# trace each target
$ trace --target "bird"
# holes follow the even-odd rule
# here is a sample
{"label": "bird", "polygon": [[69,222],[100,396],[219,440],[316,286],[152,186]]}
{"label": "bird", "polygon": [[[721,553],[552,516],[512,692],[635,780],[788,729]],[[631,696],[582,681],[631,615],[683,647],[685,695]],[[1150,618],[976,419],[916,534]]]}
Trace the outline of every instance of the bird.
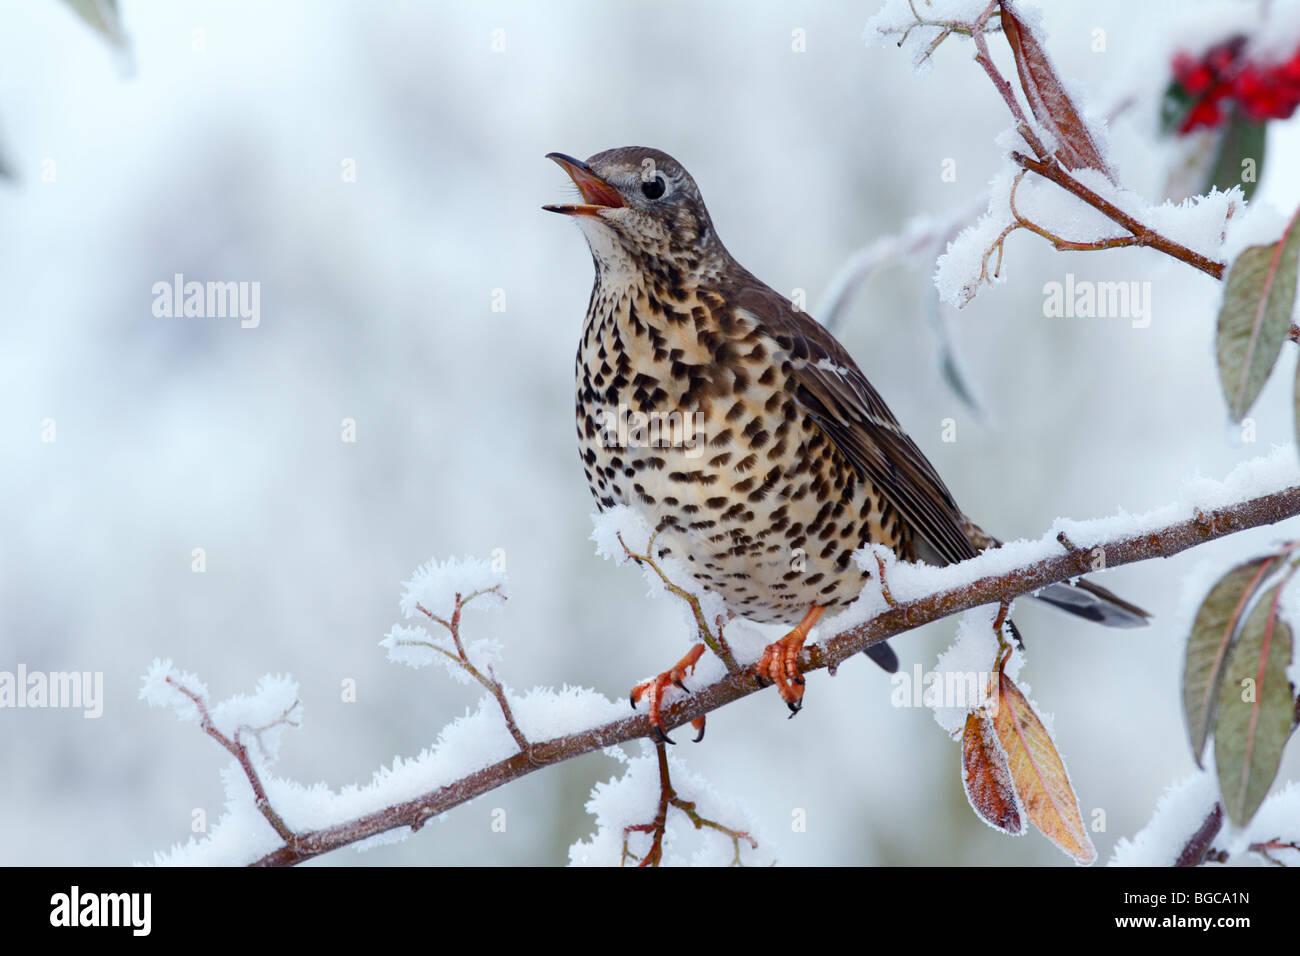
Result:
{"label": "bird", "polygon": [[[696,182],[681,163],[657,148],[621,147],[596,153],[584,161],[559,152],[546,154],[570,176],[582,202],[545,205],[542,209],[570,217],[582,228],[596,273],[576,356],[576,431],[586,480],[600,512],[627,505],[647,520],[657,555],[683,561],[697,584],[721,596],[729,615],[790,628],[783,638],[767,646],[753,670],[760,685],[775,684],[792,717],[802,708],[805,688],[797,657],[822,614],[854,602],[870,576],[853,558],[867,544],[885,545],[901,560],[948,566],[1002,543],[965,515],[942,479],[843,345],[813,317],[749,272],[730,254],[719,237]],[[1082,577],[1042,589],[1035,597],[1089,620],[1115,627],[1142,627],[1150,614]],[[672,668],[633,689],[632,703],[649,694],[651,727],[666,741],[658,702],[667,684],[681,685],[704,650],[699,643]],[[869,651],[886,670],[898,667],[893,652],[881,643]],[[630,416],[642,429],[627,429]]]}

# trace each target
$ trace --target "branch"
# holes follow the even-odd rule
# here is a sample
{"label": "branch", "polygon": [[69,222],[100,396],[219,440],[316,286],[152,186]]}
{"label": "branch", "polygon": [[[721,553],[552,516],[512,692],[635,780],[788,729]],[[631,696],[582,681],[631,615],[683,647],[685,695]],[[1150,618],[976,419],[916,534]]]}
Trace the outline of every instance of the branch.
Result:
{"label": "branch", "polygon": [[254,795],[256,807],[280,837],[290,846],[296,845],[297,836],[271,805],[260,777],[253,765],[246,746],[241,739],[242,730],[251,730],[256,736],[277,723],[292,724],[289,718],[298,704],[297,700],[271,724],[260,728],[238,727],[232,737],[228,737],[217,728],[211,717],[207,703],[203,696],[168,675],[165,682],[191,700],[197,709],[201,729],[215,740],[235,758],[246,776]]}
{"label": "branch", "polygon": [[[1109,248],[1128,245],[1153,248],[1221,280],[1225,271],[1225,265],[1200,254],[1164,236],[1125,213],[1113,204],[1078,181],[1059,165],[1054,158],[1047,161],[1035,159],[1014,150],[1010,158],[1024,169],[1032,171],[1065,189],[1130,232],[1132,239],[1118,239],[1102,240],[1096,243],[1073,243],[1047,235],[1057,249],[1086,249]],[[1035,229],[1041,236],[1046,234]]]}
{"label": "branch", "polygon": [[[671,806],[685,814],[697,830],[707,828],[714,830],[730,838],[734,848],[733,866],[741,866],[741,840],[748,842],[753,849],[757,849],[758,843],[751,835],[744,831],[734,829],[704,817],[697,812],[695,803],[682,798],[672,785],[664,741],[656,741],[656,747],[660,786],[660,795],[655,816],[649,823],[632,825],[624,828],[622,855],[622,864],[626,865],[629,860],[636,860],[638,867],[658,867],[662,861],[663,843],[667,828],[668,811]],[[651,846],[645,856],[638,858],[629,847],[630,835],[635,832],[651,834]]]}
{"label": "branch", "polygon": [[[540,768],[654,733],[647,715],[637,714],[574,734],[533,744],[529,749],[474,772],[446,786],[340,824],[295,835],[295,839],[258,860],[255,866],[291,865],[401,826],[417,832],[429,819]],[[1054,583],[1067,581],[1092,570],[1094,548],[1066,547],[1062,553],[894,605],[872,619],[805,649],[799,661],[802,672],[831,668],[867,648],[907,630],[982,605],[1008,602]],[[1207,511],[1195,509],[1193,516],[1101,543],[1108,568],[1174,554],[1244,530],[1269,525],[1300,514],[1300,484]],[[663,709],[664,728],[674,728],[759,690],[749,669],[726,676]],[[971,561],[998,554],[995,549]]]}
{"label": "branch", "polygon": [[[946,21],[926,19],[912,6],[916,23],[941,29],[933,47],[952,34],[969,35],[976,49],[975,60],[984,71],[1013,118],[1017,132],[1033,153],[1034,158],[1015,150],[1010,156],[1022,169],[1030,170],[1058,185],[1130,232],[1130,237],[1089,242],[1072,242],[1058,238],[1020,219],[1015,228],[1025,226],[1050,240],[1056,249],[1063,251],[1087,251],[1128,246],[1143,246],[1155,249],[1221,280],[1225,272],[1225,265],[1185,247],[1135,219],[1098,194],[1079,183],[1066,169],[1046,145],[1021,105],[1014,88],[994,64],[985,36],[990,18],[999,5],[998,0],[992,0],[973,21]],[[1002,246],[1009,228],[987,252],[981,271],[981,282],[987,278],[987,260],[995,248],[998,253],[998,264],[993,273],[1000,272]],[[1076,117],[1081,114],[1062,86],[1054,91],[1063,101],[1057,105],[1066,113]]]}
{"label": "branch", "polygon": [[493,696],[502,712],[508,730],[521,752],[528,753],[530,744],[519,728],[509,704],[503,686],[488,665],[486,675],[470,661],[461,639],[459,629],[462,610],[471,600],[486,594],[494,594],[504,601],[505,597],[497,586],[463,595],[455,594],[453,614],[449,622],[417,603],[414,608],[431,620],[441,625],[449,632],[456,650],[456,655],[431,642],[406,640],[395,642],[399,645],[426,647],[445,656],[457,664],[484,687]]}

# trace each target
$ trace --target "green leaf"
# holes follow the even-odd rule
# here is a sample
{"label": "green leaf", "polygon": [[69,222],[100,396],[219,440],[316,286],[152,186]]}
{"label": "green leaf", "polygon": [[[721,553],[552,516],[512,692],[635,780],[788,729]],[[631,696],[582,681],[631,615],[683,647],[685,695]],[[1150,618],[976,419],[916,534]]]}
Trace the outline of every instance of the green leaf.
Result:
{"label": "green leaf", "polygon": [[120,50],[125,50],[128,45],[118,7],[117,0],[64,0],[70,8],[112,46]]}
{"label": "green leaf", "polygon": [[1189,739],[1194,758],[1200,767],[1215,714],[1229,654],[1251,598],[1257,592],[1269,569],[1274,566],[1275,556],[1270,555],[1239,565],[1222,577],[1211,589],[1203,601],[1193,622],[1185,653],[1183,684],[1183,704]]}
{"label": "green leaf", "polygon": [[[1252,197],[1262,171],[1266,140],[1266,124],[1250,121],[1234,111],[1220,136],[1215,161],[1208,180],[1203,191],[1208,192],[1210,186],[1215,186],[1224,191],[1240,185],[1247,200]],[[1244,160],[1254,160],[1253,176],[1250,180],[1243,179],[1244,171],[1243,164]]]}
{"label": "green leaf", "polygon": [[1195,102],[1179,82],[1174,79],[1167,87],[1162,97],[1160,105],[1160,120],[1161,132],[1165,135],[1169,135],[1175,132],[1185,120]]}
{"label": "green leaf", "polygon": [[1296,211],[1277,243],[1248,247],[1237,258],[1230,270],[1217,323],[1217,352],[1221,385],[1233,420],[1239,422],[1256,399],[1277,359],[1291,326],[1296,297],[1297,261],[1300,257],[1300,210]]}
{"label": "green leaf", "polygon": [[1285,581],[1268,590],[1251,611],[1231,655],[1221,689],[1215,728],[1215,758],[1224,807],[1234,824],[1242,827],[1253,817],[1277,774],[1284,747],[1292,730],[1294,718],[1293,690],[1285,672],[1292,657],[1292,630],[1277,616],[1278,602]]}

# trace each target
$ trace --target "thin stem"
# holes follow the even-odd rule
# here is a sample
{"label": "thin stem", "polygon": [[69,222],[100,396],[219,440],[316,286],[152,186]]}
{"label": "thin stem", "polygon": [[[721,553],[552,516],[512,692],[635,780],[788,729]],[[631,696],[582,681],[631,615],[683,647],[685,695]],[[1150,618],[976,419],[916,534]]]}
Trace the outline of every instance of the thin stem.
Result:
{"label": "thin stem", "polygon": [[[637,714],[566,736],[533,744],[530,753],[512,756],[401,804],[391,805],[339,824],[302,834],[258,860],[255,865],[291,865],[388,830],[405,827],[417,830],[429,819],[543,767],[654,733],[646,714]],[[1009,600],[1092,571],[1088,550],[1077,549],[909,601],[804,650],[798,662],[803,673],[837,665],[872,645],[917,626],[979,606]],[[1238,532],[1275,523],[1300,514],[1300,486],[1293,486],[1196,515],[1163,527],[1104,542],[1108,568],[1175,554]],[[758,691],[750,672],[732,673],[662,709],[665,730],[669,730]]]}
{"label": "thin stem", "polygon": [[[655,816],[649,823],[628,826],[623,830],[622,862],[625,866],[629,860],[638,860],[638,867],[659,866],[662,861],[662,846],[666,831],[668,812],[670,806],[679,810],[689,819],[697,830],[707,828],[729,837],[733,843],[733,866],[741,866],[741,840],[748,842],[753,849],[757,849],[758,842],[745,831],[733,829],[699,814],[693,801],[685,800],[678,795],[672,784],[664,743],[660,740],[656,745],[660,786],[660,793]],[[633,832],[650,833],[652,838],[651,847],[644,857],[637,858],[629,846],[629,838]]]}
{"label": "thin stem", "polygon": [[241,730],[249,729],[256,735],[268,729],[278,722],[290,723],[289,716],[298,705],[297,700],[282,714],[280,720],[261,728],[237,728],[232,739],[228,737],[215,726],[204,698],[168,675],[166,682],[192,701],[199,712],[201,729],[231,754],[240,765],[253,791],[257,808],[279,836],[291,847],[297,844],[298,836],[272,807],[259,775],[253,765],[247,748],[241,740]]}
{"label": "thin stem", "polygon": [[448,630],[456,649],[455,654],[431,642],[419,641],[398,641],[398,646],[422,646],[437,651],[456,663],[484,687],[495,699],[502,713],[509,732],[520,750],[526,754],[531,751],[531,745],[517,724],[503,687],[489,665],[486,675],[471,662],[463,645],[459,631],[462,609],[472,600],[485,594],[494,593],[501,596],[498,584],[493,587],[472,592],[466,596],[456,593],[451,621],[447,621],[417,603],[416,609]]}
{"label": "thin stem", "polygon": [[621,533],[616,537],[629,558],[639,564],[643,564],[651,568],[659,578],[669,592],[687,602],[695,618],[700,638],[723,662],[729,673],[735,674],[741,671],[725,639],[720,625],[716,635],[712,632],[705,617],[697,597],[674,583],[670,580],[650,555],[653,551],[653,544],[657,534],[650,537],[645,554],[634,553],[623,540]]}
{"label": "thin stem", "polygon": [[[1045,161],[1033,158],[1014,150],[1010,158],[1023,168],[1034,172],[1068,191],[1130,232],[1131,238],[1120,240],[1100,240],[1102,244],[1070,243],[1064,239],[1057,248],[1076,249],[1099,248],[1113,248],[1119,246],[1143,246],[1153,248],[1190,265],[1218,279],[1223,279],[1225,265],[1202,255],[1162,235],[1129,215],[1073,177],[1053,157]],[[1055,240],[1051,235],[1035,228],[1037,232]]]}

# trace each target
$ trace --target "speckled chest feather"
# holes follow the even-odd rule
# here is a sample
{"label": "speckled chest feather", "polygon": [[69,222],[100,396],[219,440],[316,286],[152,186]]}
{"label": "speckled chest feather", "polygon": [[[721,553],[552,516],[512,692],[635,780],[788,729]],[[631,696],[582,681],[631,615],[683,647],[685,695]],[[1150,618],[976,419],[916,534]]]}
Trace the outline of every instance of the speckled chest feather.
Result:
{"label": "speckled chest feather", "polygon": [[758,621],[795,624],[812,604],[835,607],[854,600],[864,578],[851,553],[868,540],[885,544],[910,558],[907,536],[898,513],[858,473],[802,408],[789,381],[794,356],[742,309],[734,309],[707,272],[684,280],[678,271],[598,268],[598,274],[577,354],[577,433],[588,485],[602,510],[623,503],[640,511],[657,534],[655,551],[684,559],[700,583],[722,595],[732,613]]}

